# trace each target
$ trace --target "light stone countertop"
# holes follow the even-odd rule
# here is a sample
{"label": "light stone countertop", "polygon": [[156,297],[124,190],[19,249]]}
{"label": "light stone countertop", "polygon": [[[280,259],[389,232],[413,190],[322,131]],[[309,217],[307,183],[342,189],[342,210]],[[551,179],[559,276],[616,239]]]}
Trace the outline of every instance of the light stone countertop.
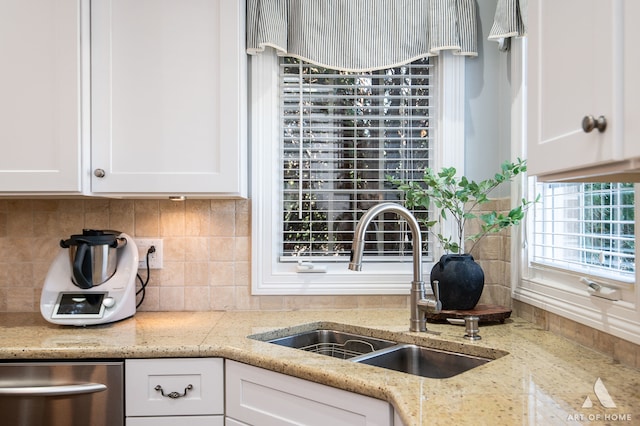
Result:
{"label": "light stone countertop", "polygon": [[[46,359],[184,357],[223,357],[389,401],[407,425],[483,425],[640,424],[640,371],[614,362],[611,358],[545,331],[519,318],[508,319],[504,324],[480,325],[481,341],[471,342],[463,338],[464,326],[428,323],[428,333],[408,333],[409,312],[404,310],[363,310],[355,311],[212,312],[141,312],[132,318],[113,324],[82,328],[49,324],[36,313],[0,313],[0,358],[5,360]],[[275,337],[286,334],[280,330],[298,331],[319,326],[337,326],[344,331],[362,332],[377,337],[458,351],[498,359],[449,379],[429,379],[274,345],[245,337],[256,334]],[[604,408],[594,390],[594,384],[600,378],[616,407]],[[588,396],[593,407],[582,407]]]}

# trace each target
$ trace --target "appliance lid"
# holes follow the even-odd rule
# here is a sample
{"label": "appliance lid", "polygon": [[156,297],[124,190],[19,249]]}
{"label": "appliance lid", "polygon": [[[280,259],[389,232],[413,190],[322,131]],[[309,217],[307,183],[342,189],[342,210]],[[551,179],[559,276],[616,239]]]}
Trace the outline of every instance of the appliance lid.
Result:
{"label": "appliance lid", "polygon": [[103,230],[83,229],[83,233],[81,234],[72,235],[69,239],[60,241],[60,246],[63,248],[68,248],[71,246],[77,246],[82,244],[90,246],[105,245],[115,248],[122,244],[122,240],[118,238],[121,233],[119,231]]}

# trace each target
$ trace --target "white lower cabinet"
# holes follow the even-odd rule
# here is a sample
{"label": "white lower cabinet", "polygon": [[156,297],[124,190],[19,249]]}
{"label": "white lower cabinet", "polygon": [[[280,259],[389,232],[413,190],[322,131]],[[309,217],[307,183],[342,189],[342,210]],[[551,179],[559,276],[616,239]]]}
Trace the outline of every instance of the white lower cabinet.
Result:
{"label": "white lower cabinet", "polygon": [[191,358],[175,359],[130,359],[125,361],[125,409],[127,426],[181,426],[187,423],[191,426],[222,426],[224,422],[224,363],[222,358]]}
{"label": "white lower cabinet", "polygon": [[394,411],[391,405],[384,401],[293,377],[233,361],[226,360],[226,426],[237,425],[272,426],[278,425],[337,426],[392,426],[394,419]]}
{"label": "white lower cabinet", "polygon": [[226,417],[225,420],[225,426],[250,426],[246,423],[240,422],[236,420],[229,417]]}

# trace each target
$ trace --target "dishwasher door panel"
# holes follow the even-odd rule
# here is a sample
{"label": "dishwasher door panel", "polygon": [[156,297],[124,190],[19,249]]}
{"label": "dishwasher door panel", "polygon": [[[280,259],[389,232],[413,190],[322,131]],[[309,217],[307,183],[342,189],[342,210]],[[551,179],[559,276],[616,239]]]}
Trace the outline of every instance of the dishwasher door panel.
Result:
{"label": "dishwasher door panel", "polygon": [[30,426],[34,425],[49,426],[122,426],[124,422],[124,403],[123,362],[79,362],[15,362],[0,363],[0,411],[3,423],[15,426]]}

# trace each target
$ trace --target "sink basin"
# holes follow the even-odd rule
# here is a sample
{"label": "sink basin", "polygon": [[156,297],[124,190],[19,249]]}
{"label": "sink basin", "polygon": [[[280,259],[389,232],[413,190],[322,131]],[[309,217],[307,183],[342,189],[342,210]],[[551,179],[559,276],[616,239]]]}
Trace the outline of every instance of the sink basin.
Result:
{"label": "sink basin", "polygon": [[[260,334],[252,335],[248,337],[256,340],[342,359],[352,362],[375,366],[418,376],[440,379],[451,377],[487,363],[498,357],[507,355],[501,351],[491,350],[491,358],[432,348],[411,343],[405,343],[362,335],[357,331],[340,331],[340,324],[330,323],[324,323],[310,329],[311,324],[296,330],[286,329]],[[363,334],[374,334],[365,331]]]}
{"label": "sink basin", "polygon": [[318,329],[276,339],[268,340],[268,342],[280,345],[343,359],[347,359],[361,355],[366,354],[396,345],[396,342],[373,338],[350,333],[327,329]]}
{"label": "sink basin", "polygon": [[408,344],[399,344],[387,349],[355,358],[351,361],[430,378],[448,378],[464,372],[481,365],[488,363],[491,359],[451,352]]}

